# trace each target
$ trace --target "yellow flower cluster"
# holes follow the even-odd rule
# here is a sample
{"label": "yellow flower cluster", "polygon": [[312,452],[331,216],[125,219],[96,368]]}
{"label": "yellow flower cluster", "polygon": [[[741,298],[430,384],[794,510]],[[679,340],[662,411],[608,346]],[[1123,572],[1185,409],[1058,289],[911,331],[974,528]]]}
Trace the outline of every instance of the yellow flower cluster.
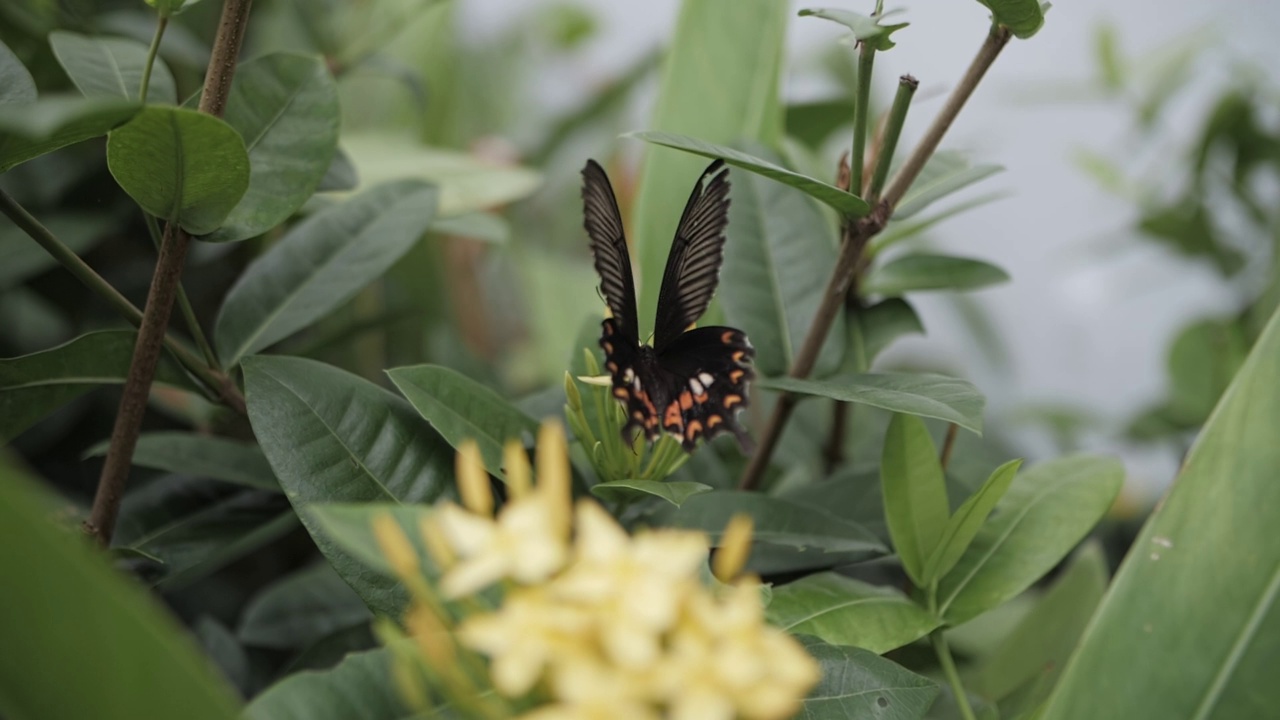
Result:
{"label": "yellow flower cluster", "polygon": [[[423,530],[432,556],[446,570],[439,586],[447,599],[465,598],[499,581],[507,589],[496,611],[468,613],[455,630],[460,644],[489,658],[489,677],[494,689],[507,698],[545,696],[550,700],[521,716],[527,720],[586,719],[766,720],[790,717],[820,676],[817,664],[792,637],[764,622],[757,579],[748,576],[715,588],[701,581],[701,570],[710,548],[704,533],[667,529],[638,532],[633,538],[597,503],[585,499],[571,507],[567,450],[562,430],[549,423],[540,431],[536,488],[529,482],[529,464],[519,446],[508,448],[503,460],[512,497],[495,518],[480,454],[474,446],[461,448],[458,477],[466,509],[453,505],[442,506]],[[744,518],[731,522],[715,564],[715,575],[728,583],[741,572],[750,542],[750,521]]]}

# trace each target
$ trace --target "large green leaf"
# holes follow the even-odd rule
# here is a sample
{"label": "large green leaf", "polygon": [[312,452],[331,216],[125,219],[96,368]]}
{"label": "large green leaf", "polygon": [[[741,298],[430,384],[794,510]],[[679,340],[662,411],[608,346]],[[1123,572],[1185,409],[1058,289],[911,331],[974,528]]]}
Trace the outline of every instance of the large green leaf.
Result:
{"label": "large green leaf", "polygon": [[217,229],[244,194],[249,182],[249,162],[241,136],[224,121],[207,114],[180,108],[147,106],[127,124],[110,132],[107,145],[108,167],[120,186],[148,213],[176,223],[192,235],[202,235]]}
{"label": "large green leaf", "polygon": [[[1273,316],[1187,456],[1174,486],[1140,532],[1042,717],[1049,720],[1104,714],[1202,720],[1267,717],[1280,705],[1280,685],[1275,682],[1276,657],[1280,657],[1280,545],[1275,540],[1275,514],[1280,505],[1280,375],[1280,315]],[[1159,672],[1134,672],[1135,668],[1157,668]]]}
{"label": "large green leaf", "polygon": [[871,652],[860,648],[829,645],[814,637],[800,636],[798,640],[821,665],[822,679],[804,701],[801,711],[795,716],[797,720],[847,720],[852,718],[874,720],[918,720],[924,717],[938,694],[938,686],[933,682]]}
{"label": "large green leaf", "polygon": [[923,324],[912,306],[902,298],[889,298],[868,307],[861,308],[855,313],[850,313],[846,320],[848,331],[847,347],[842,367],[852,372],[866,372],[872,365],[876,357],[895,340],[904,335],[924,332]]}
{"label": "large green leaf", "polygon": [[765,611],[770,622],[791,633],[813,635],[831,644],[855,646],[879,654],[904,646],[924,636],[942,622],[893,587],[874,585],[830,572],[807,576],[789,584],[774,588],[772,600]]}
{"label": "large green leaf", "polygon": [[[432,561],[420,530],[423,521],[433,509],[425,504],[409,504],[399,505],[376,502],[354,504],[350,503],[330,503],[311,506],[306,513],[320,534],[357,559],[370,571],[394,578],[396,574],[393,565],[383,554],[381,546],[373,532],[374,518],[387,514],[401,526],[418,556],[420,567],[425,576],[433,578],[439,575],[439,570]],[[378,611],[383,615],[396,618],[401,616],[403,608],[399,607],[390,612]]]}
{"label": "large green leaf", "polygon": [[361,600],[329,565],[320,563],[295,572],[276,581],[257,594],[245,609],[236,634],[240,641],[248,645],[281,649],[306,647],[337,631],[368,621],[372,616]]}
{"label": "large green leaf", "polygon": [[1022,460],[1013,460],[1002,465],[993,472],[979,490],[967,499],[948,520],[935,549],[927,558],[923,574],[925,586],[951,570],[977,534],[989,515],[1011,484],[1021,464]]}
{"label": "large green leaf", "polygon": [[289,499],[320,548],[337,571],[376,612],[394,615],[403,605],[405,595],[398,583],[345,553],[320,532],[305,509],[318,502],[429,503],[452,487],[453,452],[405,401],[369,382],[331,366],[302,358],[259,356],[245,360],[244,369],[249,418],[260,444]]}
{"label": "large green leaf", "polygon": [[449,368],[429,364],[388,370],[387,374],[405,397],[451,446],[456,448],[466,439],[477,441],[487,470],[496,477],[505,477],[502,470],[503,448],[507,440],[515,438],[526,444],[531,444],[539,425],[491,389]]}
{"label": "large green leaf", "polygon": [[[56,409],[99,386],[107,384],[123,384],[132,358],[136,335],[132,330],[90,332],[57,347],[20,357],[0,360],[0,442],[6,442]],[[194,387],[181,369],[166,355],[161,356],[156,376],[156,382],[186,389]]]}
{"label": "large green leaf", "polygon": [[220,228],[201,239],[213,242],[239,241],[260,234],[284,222],[313,194],[329,168],[337,146],[340,114],[336,84],[321,58],[276,53],[245,62],[238,67],[228,99],[224,118],[244,139],[250,162],[250,175],[248,189]]}
{"label": "large green leaf", "polygon": [[35,102],[37,97],[37,90],[33,77],[15,54],[4,43],[0,41],[0,106],[11,105],[26,106]]}
{"label": "large green leaf", "polygon": [[[88,98],[120,98],[128,100],[139,100],[141,83],[149,48],[136,40],[110,37],[92,37],[60,30],[49,34],[49,42],[56,58],[78,89]],[[176,92],[173,76],[161,58],[155,58],[151,74],[147,100],[153,102],[176,104]]]}
{"label": "large green leaf", "polygon": [[[774,147],[781,141],[783,112],[779,99],[780,74],[783,62],[788,6],[772,0],[740,0],[728,4],[719,0],[684,0],[664,59],[656,107],[647,127],[666,133],[678,133],[714,143],[757,141]],[[677,221],[696,177],[706,163],[684,153],[651,148],[646,154],[632,213],[631,235],[635,250],[633,261],[638,277],[642,337],[652,330],[652,314]]]}
{"label": "large green leaf", "polygon": [[969,258],[919,253],[899,258],[874,269],[860,288],[862,293],[890,296],[897,296],[909,292],[932,290],[969,290],[1009,281],[1009,275],[1000,268],[985,262]]}
{"label": "large green leaf", "polygon": [[996,508],[995,514],[983,527],[953,569],[938,584],[938,613],[951,625],[959,624],[1008,600],[1024,590],[1053,568],[1097,523],[1114,501],[1123,481],[1123,466],[1113,459],[1081,456],[1060,459],[1036,465],[1018,477]]}
{"label": "large green leaf", "polygon": [[627,136],[709,158],[719,158],[732,165],[799,190],[824,203],[846,216],[860,216],[869,212],[870,206],[859,197],[820,180],[803,175],[761,158],[724,146],[718,145],[692,137],[662,132],[634,132]]}
{"label": "large green leaf", "polygon": [[896,412],[934,418],[955,423],[980,435],[982,428],[982,411],[986,400],[972,384],[966,381],[939,375],[919,373],[860,373],[830,377],[822,380],[805,380],[787,377],[757,380],[758,385],[765,388],[865,404]]}
{"label": "large green leaf", "polygon": [[991,10],[994,22],[1007,27],[1016,37],[1024,39],[1031,37],[1038,32],[1044,23],[1044,11],[1049,3],[1038,0],[977,0]]}
{"label": "large green leaf", "polygon": [[244,717],[248,720],[346,720],[359,717],[363,720],[410,720],[419,716],[404,704],[395,685],[391,665],[393,661],[391,649],[380,649],[348,655],[340,664],[329,670],[297,673],[270,687],[246,707]]}
{"label": "large green leaf", "polygon": [[[36,275],[57,265],[57,260],[13,223],[6,222],[0,225],[0,289],[7,289],[17,285],[29,277]],[[58,213],[42,218],[42,222],[64,245],[80,255],[93,247],[115,229],[112,214],[96,211],[77,211],[69,209],[59,209]]]}
{"label": "large green leaf", "polygon": [[758,541],[801,548],[815,548],[828,552],[864,553],[864,558],[882,555],[887,551],[874,534],[858,523],[846,519],[836,513],[809,507],[778,498],[752,492],[718,490],[695,495],[687,499],[679,508],[665,507],[655,515],[654,521],[658,524],[706,531],[715,543],[733,515],[749,514],[754,522],[753,538]]}
{"label": "large green leaf", "polygon": [[659,497],[678,507],[682,505],[689,497],[713,490],[712,486],[703,483],[690,481],[622,480],[595,484],[591,488],[592,494],[604,500],[612,502],[635,500],[639,496],[649,495]]}
{"label": "large green leaf", "polygon": [[138,114],[142,106],[135,102],[111,98],[90,99],[80,97],[61,96],[45,98],[31,104],[0,103],[0,173],[23,162],[72,144],[103,135],[124,124]]}
{"label": "large green leaf", "polygon": [[[183,475],[213,479],[259,489],[279,491],[280,487],[263,453],[256,445],[226,438],[174,431],[139,434],[132,460],[134,465]],[[107,453],[108,442],[104,441],[87,450],[85,456],[103,456]]]}
{"label": "large green leaf", "polygon": [[934,578],[926,575],[926,565],[941,543],[950,513],[943,473],[934,444],[923,421],[912,415],[894,414],[886,432],[881,465],[881,480],[887,524],[895,549],[907,573],[918,587],[928,588]]}
{"label": "large green leaf", "polygon": [[5,578],[0,627],[5,649],[0,654],[0,713],[11,718],[189,718],[193,720],[230,720],[239,716],[233,693],[212,672],[188,635],[159,603],[109,565],[104,555],[91,546],[76,528],[59,528],[50,521],[63,503],[48,496],[32,482],[0,464],[0,576]]}
{"label": "large green leaf", "polygon": [[[805,337],[824,294],[823,279],[836,264],[836,248],[821,212],[806,196],[755,174],[740,174],[733,179],[733,194],[729,216],[732,238],[725,246],[720,295],[728,323],[745,331],[756,347],[755,366],[762,374],[776,376],[786,373]],[[821,375],[835,366],[843,340],[844,321],[838,319],[817,361],[816,372]],[[762,147],[757,154],[776,161],[776,155]]]}
{"label": "large green leaf", "polygon": [[216,320],[214,334],[220,356],[227,367],[317,321],[385,272],[416,243],[426,231],[435,215],[436,190],[412,180],[376,187],[345,202],[312,215],[289,232],[265,254],[252,263],[228,293]]}

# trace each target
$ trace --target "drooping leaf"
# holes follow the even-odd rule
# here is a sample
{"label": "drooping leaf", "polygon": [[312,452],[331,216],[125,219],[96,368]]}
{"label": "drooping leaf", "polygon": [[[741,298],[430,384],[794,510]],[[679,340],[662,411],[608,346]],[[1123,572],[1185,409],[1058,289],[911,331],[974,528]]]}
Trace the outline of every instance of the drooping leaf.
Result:
{"label": "drooping leaf", "polygon": [[514,438],[530,444],[537,431],[538,424],[491,389],[453,370],[440,366],[421,365],[387,370],[388,376],[406,398],[449,444],[456,448],[466,439],[477,441],[488,472],[500,478],[505,477],[502,467],[503,448],[507,440]]}
{"label": "drooping leaf", "polygon": [[1009,28],[1013,35],[1021,39],[1028,39],[1038,32],[1044,23],[1044,12],[1048,3],[1043,3],[1039,0],[977,0],[991,10],[993,19],[995,23]]}
{"label": "drooping leaf", "polygon": [[941,577],[951,570],[972,541],[993,509],[1011,484],[1021,464],[1022,460],[1012,460],[997,468],[979,490],[965,501],[947,522],[937,546],[928,558],[923,573],[926,583]]}
{"label": "drooping leaf", "polygon": [[830,572],[808,576],[774,589],[772,600],[765,613],[771,623],[791,633],[816,636],[831,644],[855,646],[879,654],[904,646],[926,635],[942,622],[893,587],[878,586]]}
{"label": "drooping leaf", "polygon": [[306,647],[337,631],[369,621],[372,616],[362,601],[329,565],[320,563],[295,572],[276,581],[259,592],[245,608],[236,633],[241,642],[253,646],[285,649]]}
{"label": "drooping leaf", "polygon": [[1054,567],[1097,523],[1114,501],[1123,481],[1123,468],[1117,461],[1107,458],[1075,456],[1038,464],[1018,477],[997,506],[994,514],[983,527],[955,566],[939,583],[938,612],[951,625],[959,624],[1000,604],[1020,593]]}
{"label": "drooping leaf", "polygon": [[887,296],[897,296],[910,292],[934,290],[971,290],[1005,282],[1010,279],[1007,273],[998,267],[980,260],[951,256],[918,253],[904,256],[874,269],[860,288],[863,293]]}
{"label": "drooping leaf", "polygon": [[60,96],[43,98],[31,104],[0,103],[0,173],[21,163],[69,145],[104,135],[131,120],[142,108],[137,102],[108,98],[89,99],[80,97]]}
{"label": "drooping leaf", "polygon": [[385,272],[419,240],[434,218],[436,191],[429,186],[409,181],[376,187],[345,202],[312,215],[289,232],[266,253],[253,262],[228,293],[215,323],[214,336],[224,366],[230,366],[317,321]]}
{"label": "drooping leaf", "polygon": [[364,380],[324,363],[293,357],[257,356],[244,362],[246,398],[254,432],[286,494],[331,565],[376,612],[397,617],[406,597],[398,583],[342,550],[320,532],[306,510],[314,503],[429,503],[452,489],[453,452],[404,400]]}
{"label": "drooping leaf", "polygon": [[[754,174],[740,174],[734,178],[729,216],[732,238],[725,246],[720,295],[728,323],[745,331],[756,348],[755,367],[764,375],[782,375],[789,369],[823,297],[825,279],[836,262],[836,248],[818,207],[800,193]],[[838,318],[814,370],[819,375],[835,367],[843,338],[843,322]],[[776,162],[776,155],[762,147],[755,150],[761,156]]]}
{"label": "drooping leaf", "polygon": [[679,508],[688,498],[701,493],[711,491],[713,487],[700,482],[684,481],[623,480],[596,484],[591,487],[592,494],[606,501],[614,502],[632,500],[639,496],[649,495],[659,497]]}
{"label": "drooping leaf", "polygon": [[934,579],[926,574],[926,565],[941,543],[950,512],[942,468],[933,442],[923,421],[911,415],[895,414],[889,424],[884,443],[881,467],[881,481],[887,525],[896,551],[907,573],[918,587],[928,588]]}
{"label": "drooping leaf", "polygon": [[33,78],[30,73],[8,46],[0,41],[0,107],[8,105],[26,106],[35,102],[37,97],[37,89]]}
{"label": "drooping leaf", "polygon": [[795,717],[799,720],[844,720],[852,718],[864,718],[878,720],[919,720],[924,717],[938,695],[939,689],[935,683],[869,651],[859,648],[827,644],[812,636],[798,636],[798,640],[821,665],[822,679],[805,700],[801,710]]}
{"label": "drooping leaf", "polygon": [[986,400],[971,383],[959,379],[925,373],[859,373],[855,374],[834,376],[821,380],[802,380],[788,377],[757,380],[759,386],[771,389],[865,404],[896,412],[933,418],[955,423],[976,433],[982,434],[982,411]]}
{"label": "drooping leaf", "polygon": [[201,239],[212,242],[232,242],[256,236],[284,222],[314,193],[330,167],[337,146],[340,114],[336,85],[322,58],[276,53],[239,64],[227,101],[225,119],[244,139],[250,163],[249,183],[246,192],[218,230]]}
{"label": "drooping leaf", "polygon": [[[49,42],[55,56],[74,84],[88,98],[117,98],[136,101],[140,100],[140,89],[148,52],[148,46],[135,40],[111,37],[95,37],[59,30],[49,34]],[[147,100],[153,103],[176,104],[176,93],[174,79],[168,68],[160,58],[156,58],[151,72]]]}
{"label": "drooping leaf", "polygon": [[801,9],[799,16],[813,16],[829,20],[845,26],[851,30],[855,39],[859,42],[865,42],[878,51],[892,49],[896,44],[890,39],[891,34],[907,26],[908,22],[888,25],[881,25],[884,16],[873,17],[842,9],[817,8],[819,9]]}
{"label": "drooping leaf", "polygon": [[308,671],[291,675],[260,694],[245,708],[244,717],[248,720],[341,720],[357,717],[367,720],[411,720],[419,715],[405,705],[393,680],[391,649],[381,648],[349,655],[335,668],[322,671]]}
{"label": "drooping leaf", "polygon": [[[226,438],[175,431],[140,433],[132,460],[133,465],[174,473],[223,481],[258,489],[279,491],[280,487],[265,457],[256,445]],[[92,447],[85,453],[86,457],[105,456],[109,443],[105,441]]]}
{"label": "drooping leaf", "polygon": [[[1280,445],[1275,441],[1280,428],[1280,313],[1275,313],[1184,461],[1178,479],[1139,533],[1042,716],[1046,720],[1083,717],[1101,707],[1108,713],[1211,720],[1268,716],[1280,701],[1280,685],[1274,682],[1275,659],[1280,651],[1280,546],[1275,541],[1275,508],[1280,507],[1280,485],[1276,482]],[[1159,667],[1159,673],[1134,672],[1135,668]]]}
{"label": "drooping leaf", "polygon": [[908,219],[937,201],[1003,170],[1002,166],[991,164],[973,165],[966,154],[952,151],[938,151],[931,157],[894,210],[893,219],[897,221]]}
{"label": "drooping leaf", "polygon": [[107,145],[108,167],[120,186],[148,213],[176,223],[193,235],[206,234],[218,228],[244,194],[249,182],[249,162],[241,136],[224,121],[207,114],[180,108],[147,106],[125,125],[110,132]]}
{"label": "drooping leaf", "polygon": [[[155,599],[109,565],[105,556],[90,546],[75,528],[60,528],[51,521],[61,502],[46,495],[35,483],[0,464],[0,576],[6,578],[0,628],[6,649],[0,655],[0,677],[4,678],[0,712],[10,718],[113,718],[180,717],[195,720],[231,720],[238,717],[233,691],[214,675],[186,632]],[[110,648],[110,652],[91,652],[89,648]]]}

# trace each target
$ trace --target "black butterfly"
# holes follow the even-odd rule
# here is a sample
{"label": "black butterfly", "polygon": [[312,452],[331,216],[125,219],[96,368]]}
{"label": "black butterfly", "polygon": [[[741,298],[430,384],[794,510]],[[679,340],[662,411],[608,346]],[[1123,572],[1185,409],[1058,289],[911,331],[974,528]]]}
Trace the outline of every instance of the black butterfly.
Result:
{"label": "black butterfly", "polygon": [[729,182],[723,162],[718,159],[706,169],[695,186],[678,225],[662,281],[657,307],[653,347],[639,342],[635,288],[626,240],[614,193],[604,170],[591,159],[583,169],[584,222],[604,295],[613,316],[604,321],[601,341],[615,396],[626,406],[628,421],[622,433],[629,440],[637,427],[652,442],[664,431],[680,439],[685,450],[692,451],[699,436],[708,440],[720,432],[730,431],[745,451],[751,440],[735,419],[736,411],[747,406],[747,382],[754,377],[749,361],[755,352],[743,331],[717,325],[685,331],[704,313],[717,287],[727,224]]}

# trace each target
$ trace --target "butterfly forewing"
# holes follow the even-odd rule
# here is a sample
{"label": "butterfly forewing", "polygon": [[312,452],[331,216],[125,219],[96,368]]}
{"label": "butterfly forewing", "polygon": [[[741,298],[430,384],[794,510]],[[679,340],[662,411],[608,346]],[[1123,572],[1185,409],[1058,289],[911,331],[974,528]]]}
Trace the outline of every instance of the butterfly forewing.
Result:
{"label": "butterfly forewing", "polygon": [[618,320],[617,330],[631,340],[633,345],[639,343],[635,290],[630,260],[621,217],[612,187],[604,170],[593,159],[588,161],[582,172],[584,180],[582,194],[584,206],[584,226],[588,235],[596,269],[601,279],[601,288],[614,317]]}

